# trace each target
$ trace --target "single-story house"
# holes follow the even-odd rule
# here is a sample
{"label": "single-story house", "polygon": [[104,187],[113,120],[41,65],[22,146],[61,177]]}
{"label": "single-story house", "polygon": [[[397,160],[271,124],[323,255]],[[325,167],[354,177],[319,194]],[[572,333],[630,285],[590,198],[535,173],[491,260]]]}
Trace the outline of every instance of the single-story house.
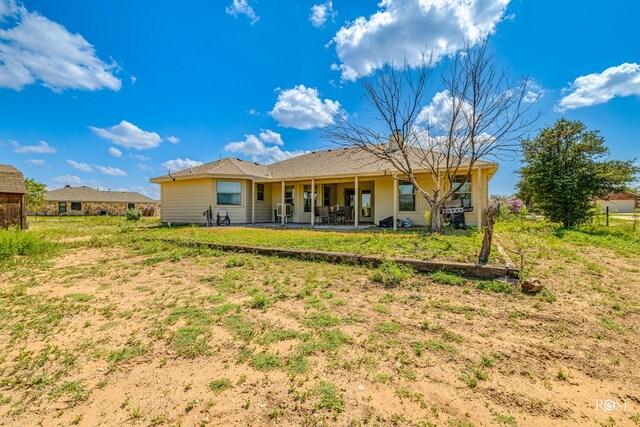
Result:
{"label": "single-story house", "polygon": [[608,205],[610,213],[633,213],[635,209],[640,209],[640,196],[632,191],[623,191],[621,192],[616,192],[608,194],[605,198],[596,200],[596,205],[604,211]]}
{"label": "single-story house", "polygon": [[61,215],[65,216],[82,215],[107,215],[112,216],[125,215],[128,209],[137,209],[145,216],[157,216],[160,202],[137,192],[99,190],[85,186],[73,187],[68,185],[63,188],[45,192],[45,203],[34,215]]}
{"label": "single-story house", "polygon": [[9,165],[0,165],[0,228],[7,228],[10,226],[16,225],[23,229],[27,227],[26,216],[26,207],[25,200],[26,190],[25,181],[22,173],[14,167]]}
{"label": "single-story house", "polygon": [[[425,225],[424,213],[429,210],[428,203],[410,183],[390,165],[361,149],[353,147],[315,151],[268,165],[264,165],[235,158],[227,158],[154,178],[149,181],[161,185],[161,223],[184,224],[206,224],[205,211],[211,208],[214,216],[222,209],[227,211],[232,224],[247,224],[289,221],[313,226],[318,222],[313,214],[317,207],[341,205],[350,207],[354,213],[350,223],[356,227],[360,224],[378,224],[380,220],[390,217],[401,219],[410,218],[414,225]],[[482,224],[488,204],[488,183],[499,167],[496,163],[478,161],[472,167],[471,178],[454,197],[461,200],[464,207],[466,223],[470,225]],[[423,188],[433,188],[432,175],[416,162],[417,179]],[[462,168],[459,179],[464,179],[467,169]],[[281,206],[285,206],[284,215],[279,214]]]}

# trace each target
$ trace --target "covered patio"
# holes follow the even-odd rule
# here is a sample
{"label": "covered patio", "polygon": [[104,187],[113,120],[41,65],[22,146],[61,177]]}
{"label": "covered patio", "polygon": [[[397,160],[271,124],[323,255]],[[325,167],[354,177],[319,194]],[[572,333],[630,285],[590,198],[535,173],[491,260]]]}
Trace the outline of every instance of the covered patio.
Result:
{"label": "covered patio", "polygon": [[[263,180],[253,179],[252,184],[252,193],[257,195],[257,201],[251,205],[251,224],[264,227],[283,226],[292,228],[363,229],[374,226],[374,210],[375,182],[374,177],[362,177],[357,176],[350,178],[345,178],[293,180]],[[264,212],[265,208],[260,206],[259,201],[267,201],[268,196],[270,200],[270,209],[268,213]]]}

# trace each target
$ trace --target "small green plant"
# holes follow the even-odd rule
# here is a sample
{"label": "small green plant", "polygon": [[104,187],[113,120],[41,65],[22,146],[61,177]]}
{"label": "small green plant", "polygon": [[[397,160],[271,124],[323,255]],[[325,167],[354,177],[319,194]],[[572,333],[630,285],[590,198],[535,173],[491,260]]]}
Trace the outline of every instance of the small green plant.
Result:
{"label": "small green plant", "polygon": [[260,309],[264,310],[268,308],[272,303],[272,302],[268,295],[263,293],[259,293],[250,300],[247,305],[251,308],[256,309]]}
{"label": "small green plant", "polygon": [[216,394],[222,393],[223,392],[233,387],[232,383],[231,382],[228,378],[223,378],[212,381],[209,385],[209,388]]}
{"label": "small green plant", "polygon": [[125,213],[127,222],[128,221],[133,221],[135,222],[140,220],[142,216],[142,215],[141,211],[131,208],[133,209],[127,209],[126,213]]}
{"label": "small green plant", "polygon": [[271,353],[266,352],[262,352],[254,355],[251,360],[250,364],[253,368],[264,371],[270,371],[282,367],[282,362],[278,355]]}
{"label": "small green plant", "polygon": [[371,278],[374,282],[384,284],[385,286],[392,287],[399,285],[410,277],[415,273],[412,268],[390,261],[384,261],[373,274]]}
{"label": "small green plant", "polygon": [[481,281],[476,285],[477,289],[478,289],[490,292],[501,293],[513,293],[513,287],[508,283],[496,280],[491,281]]}
{"label": "small green plant", "polygon": [[464,286],[468,281],[460,275],[443,271],[437,271],[430,274],[430,276],[433,281],[437,283],[458,286]]}
{"label": "small green plant", "polygon": [[340,413],[344,411],[344,401],[336,386],[327,382],[322,381],[313,389],[313,393],[319,397],[319,401],[316,405],[316,409],[324,409],[331,412]]}
{"label": "small green plant", "polygon": [[559,368],[557,374],[557,379],[560,381],[567,381],[568,379],[568,374],[564,372],[565,371],[561,368]]}

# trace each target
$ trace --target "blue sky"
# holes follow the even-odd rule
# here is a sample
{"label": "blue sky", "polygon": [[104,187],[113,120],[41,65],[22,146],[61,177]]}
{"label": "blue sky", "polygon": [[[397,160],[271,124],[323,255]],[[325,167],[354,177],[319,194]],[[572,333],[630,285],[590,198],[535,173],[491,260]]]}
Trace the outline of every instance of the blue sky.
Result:
{"label": "blue sky", "polygon": [[[446,0],[322,1],[231,0],[189,1],[188,6],[166,1],[24,1],[0,0],[0,163],[14,164],[26,174],[54,188],[67,184],[140,191],[156,197],[159,191],[147,179],[165,173],[168,168],[179,168],[228,156],[269,162],[310,150],[330,147],[321,137],[322,129],[340,114],[362,117],[367,115],[360,97],[359,77],[390,61],[438,43],[444,53],[455,53],[465,36],[474,40],[490,34],[490,48],[499,64],[509,68],[513,76],[528,75],[544,91],[535,108],[543,113],[535,127],[542,128],[563,116],[584,121],[590,129],[600,129],[615,159],[640,158],[640,51],[637,46],[637,18],[640,14],[640,1]],[[517,180],[518,160],[504,161],[491,183],[491,193],[511,193]],[[436,80],[432,87],[434,95],[442,89]]]}

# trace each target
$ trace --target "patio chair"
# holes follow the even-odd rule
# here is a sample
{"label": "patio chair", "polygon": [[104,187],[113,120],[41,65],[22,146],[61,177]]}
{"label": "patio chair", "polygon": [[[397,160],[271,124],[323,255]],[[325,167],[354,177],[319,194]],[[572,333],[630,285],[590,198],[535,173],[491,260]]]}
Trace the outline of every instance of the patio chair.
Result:
{"label": "patio chair", "polygon": [[336,211],[336,224],[339,220],[340,221],[344,224],[346,222],[346,218],[348,210],[348,206],[339,206],[337,210]]}
{"label": "patio chair", "polygon": [[330,224],[331,220],[330,211],[328,206],[322,206],[318,207],[318,215],[322,224],[325,224],[325,222]]}
{"label": "patio chair", "polygon": [[353,222],[354,220],[354,207],[352,206],[347,206],[346,214],[345,216],[345,220],[348,222]]}
{"label": "patio chair", "polygon": [[216,219],[216,223],[218,226],[225,225],[227,226],[230,225],[230,220],[227,209],[220,209],[218,212]]}

